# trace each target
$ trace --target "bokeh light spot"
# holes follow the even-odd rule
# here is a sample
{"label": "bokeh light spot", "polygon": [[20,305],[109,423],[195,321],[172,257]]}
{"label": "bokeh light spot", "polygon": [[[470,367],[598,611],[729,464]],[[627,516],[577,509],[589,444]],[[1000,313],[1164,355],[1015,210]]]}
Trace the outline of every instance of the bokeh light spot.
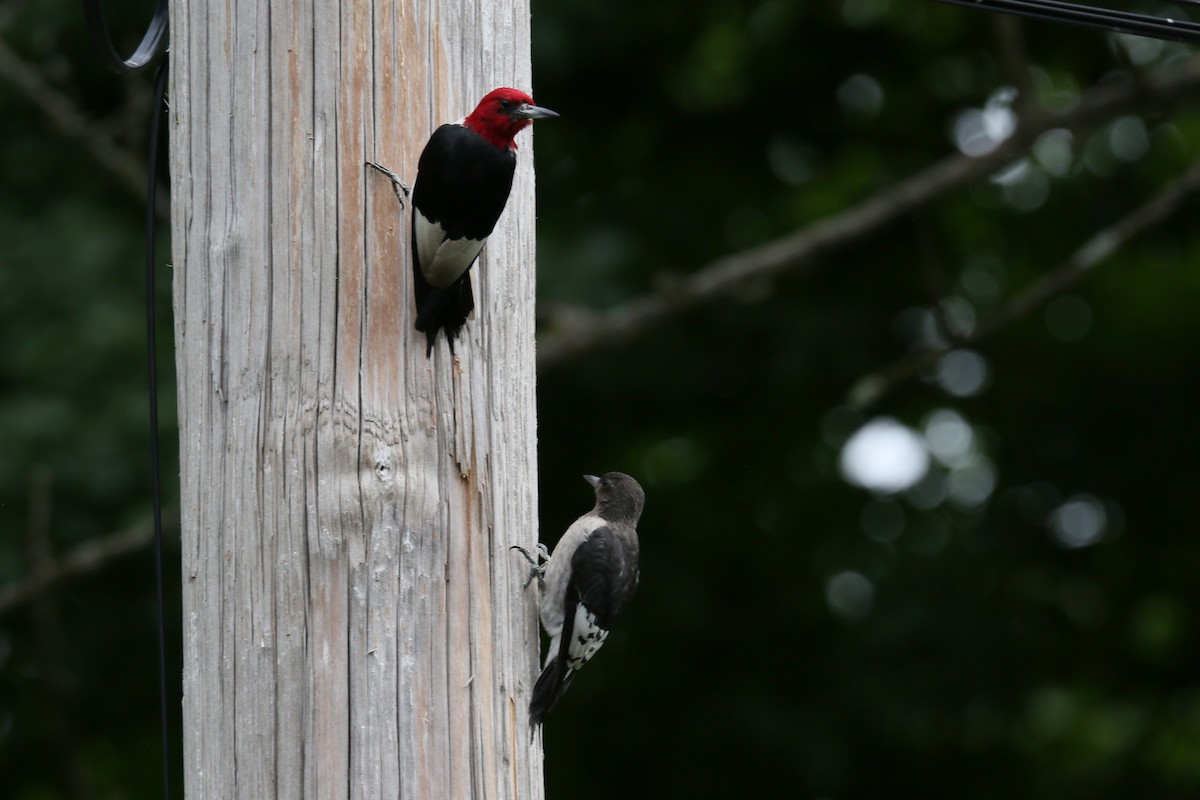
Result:
{"label": "bokeh light spot", "polygon": [[908,503],[917,509],[930,510],[939,506],[945,501],[948,493],[946,478],[944,472],[939,470],[929,470],[921,480],[907,490],[904,495]]}
{"label": "bokeh light spot", "polygon": [[878,115],[882,109],[885,96],[883,88],[877,80],[871,76],[864,74],[854,74],[841,83],[837,90],[837,100],[844,111],[858,116],[871,117]]}
{"label": "bokeh light spot", "polygon": [[951,470],[947,479],[947,487],[950,500],[956,505],[963,508],[969,508],[981,505],[988,500],[995,488],[997,479],[994,464],[987,458],[980,455],[972,455],[971,457]]}
{"label": "bokeh light spot", "polygon": [[927,448],[936,460],[945,466],[950,467],[963,463],[970,452],[974,441],[974,435],[971,426],[956,412],[950,409],[937,409],[929,414],[924,421],[922,428]]}
{"label": "bokeh light spot", "polygon": [[959,282],[966,296],[978,303],[990,305],[998,302],[1002,295],[1006,276],[1003,264],[994,254],[981,253],[975,255],[964,265]]}
{"label": "bokeh light spot", "polygon": [[1013,134],[1016,128],[1017,121],[1011,105],[1016,96],[1016,91],[1011,87],[1003,87],[992,94],[982,109],[969,109],[958,115],[952,126],[952,137],[957,148],[965,155],[974,157],[985,155],[993,150]]}
{"label": "bokeh light spot", "polygon": [[1124,161],[1131,162],[1141,159],[1147,152],[1149,148],[1149,137],[1144,123],[1140,118],[1133,116],[1124,116],[1115,121],[1109,131],[1109,146],[1114,156]]}
{"label": "bokeh light spot", "polygon": [[1074,136],[1071,131],[1062,128],[1050,130],[1038,137],[1033,146],[1033,155],[1038,165],[1047,173],[1056,177],[1065,177],[1070,171],[1074,163],[1073,146]]}
{"label": "bokeh light spot", "polygon": [[947,295],[939,304],[941,315],[941,320],[952,335],[959,337],[969,336],[974,330],[977,316],[974,307],[968,299],[958,295]]}
{"label": "bokeh light spot", "polygon": [[1103,504],[1097,498],[1085,494],[1072,497],[1052,511],[1048,520],[1050,530],[1055,540],[1061,545],[1068,548],[1081,548],[1095,544],[1103,538],[1107,527],[1107,515]]}
{"label": "bokeh light spot", "polygon": [[941,388],[950,394],[960,397],[967,397],[979,394],[987,384],[989,373],[987,363],[981,355],[973,351],[964,349],[956,349],[947,353],[940,359],[936,369],[936,381]]}
{"label": "bokeh light spot", "polygon": [[901,492],[917,483],[929,469],[929,455],[922,438],[909,428],[891,418],[881,417],[866,423],[848,439],[841,453],[840,466],[843,477],[851,484],[884,494]]}
{"label": "bokeh light spot", "polygon": [[874,601],[874,586],[866,577],[855,571],[844,571],[833,576],[827,581],[825,595],[826,602],[831,612],[836,616],[846,621],[857,622],[866,618],[872,609]]}
{"label": "bokeh light spot", "polygon": [[788,137],[777,136],[772,138],[767,147],[767,161],[772,171],[779,180],[788,185],[800,185],[812,179],[816,171],[815,163],[817,156],[811,149]]}

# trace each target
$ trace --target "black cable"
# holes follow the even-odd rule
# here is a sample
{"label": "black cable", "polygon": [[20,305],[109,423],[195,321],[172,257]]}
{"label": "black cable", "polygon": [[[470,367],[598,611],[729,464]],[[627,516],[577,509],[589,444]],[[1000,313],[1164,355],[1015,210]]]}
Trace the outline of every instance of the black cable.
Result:
{"label": "black cable", "polygon": [[130,59],[123,59],[115,50],[99,0],[83,0],[85,14],[90,37],[101,59],[109,69],[120,74],[131,75],[145,70],[164,49],[168,33],[168,0],[159,0],[153,16],[139,45]]}
{"label": "black cable", "polygon": [[941,3],[1013,14],[1037,19],[1067,23],[1098,29],[1186,43],[1200,43],[1200,24],[1191,21],[1055,0],[933,0]]}
{"label": "black cable", "polygon": [[[166,628],[161,487],[161,459],[159,443],[156,329],[155,232],[160,132],[160,121],[166,105],[166,85],[168,74],[168,59],[165,54],[158,67],[154,83],[154,103],[149,132],[146,215],[145,286],[150,442],[152,469],[152,491],[155,556],[157,620],[163,799],[170,800],[170,743],[166,656]],[[152,19],[138,47],[129,59],[122,59],[114,48],[99,0],[82,0],[89,34],[99,56],[108,68],[119,74],[130,75],[142,72],[165,50],[168,31],[168,0],[159,0]]]}
{"label": "black cable", "polygon": [[153,524],[154,531],[159,665],[160,715],[162,747],[163,799],[170,800],[170,748],[166,654],[166,639],[163,541],[157,387],[155,241],[158,158],[161,116],[166,109],[166,84],[170,58],[164,57],[159,64],[154,85],[154,105],[150,123],[146,215],[145,289],[147,333],[147,361],[152,472]]}

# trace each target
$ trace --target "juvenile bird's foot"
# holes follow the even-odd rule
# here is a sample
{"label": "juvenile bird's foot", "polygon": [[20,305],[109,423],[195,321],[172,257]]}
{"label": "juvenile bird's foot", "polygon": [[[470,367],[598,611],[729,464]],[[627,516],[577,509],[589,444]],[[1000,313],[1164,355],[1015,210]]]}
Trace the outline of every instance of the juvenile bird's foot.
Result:
{"label": "juvenile bird's foot", "polygon": [[404,208],[406,198],[410,197],[410,190],[406,183],[402,181],[396,173],[388,168],[374,161],[365,161],[366,165],[375,169],[388,177],[402,209]]}
{"label": "juvenile bird's foot", "polygon": [[528,579],[522,584],[522,590],[526,589],[536,577],[539,590],[544,588],[545,563],[550,557],[548,549],[545,544],[539,542],[536,549],[536,558],[523,547],[515,545],[510,547],[510,550],[517,550],[530,563],[531,567]]}

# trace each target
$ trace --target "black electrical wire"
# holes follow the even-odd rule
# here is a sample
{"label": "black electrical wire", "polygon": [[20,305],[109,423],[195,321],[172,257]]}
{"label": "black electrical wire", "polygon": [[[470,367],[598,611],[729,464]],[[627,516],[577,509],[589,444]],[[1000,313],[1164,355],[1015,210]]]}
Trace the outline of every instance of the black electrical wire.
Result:
{"label": "black electrical wire", "polygon": [[1055,0],[933,0],[940,3],[1013,14],[1036,19],[1060,22],[1109,31],[1187,43],[1200,43],[1200,25],[1192,21]]}
{"label": "black electrical wire", "polygon": [[144,71],[165,48],[168,32],[168,0],[159,0],[153,16],[140,43],[132,56],[127,59],[122,58],[115,50],[99,0],[83,0],[85,15],[90,36],[99,56],[108,68],[120,74],[131,75]]}
{"label": "black electrical wire", "polygon": [[153,517],[157,606],[160,712],[163,788],[163,800],[170,800],[170,746],[166,654],[166,637],[163,539],[158,412],[156,327],[155,233],[160,122],[166,107],[166,85],[170,60],[164,56],[159,65],[154,83],[154,104],[150,122],[146,214],[145,288],[147,336],[147,365],[152,481]]}
{"label": "black electrical wire", "polygon": [[[161,487],[161,458],[159,444],[156,329],[155,232],[160,132],[160,120],[166,106],[166,85],[168,74],[168,59],[165,55],[159,63],[154,83],[154,102],[149,131],[146,214],[145,285],[150,442],[155,560],[159,685],[163,799],[171,799],[170,762],[170,739],[166,657],[166,628]],[[123,75],[137,74],[149,68],[160,53],[165,52],[168,30],[168,0],[159,0],[152,19],[138,47],[130,58],[124,59],[115,51],[99,0],[82,0],[90,37],[100,58],[110,70]]]}

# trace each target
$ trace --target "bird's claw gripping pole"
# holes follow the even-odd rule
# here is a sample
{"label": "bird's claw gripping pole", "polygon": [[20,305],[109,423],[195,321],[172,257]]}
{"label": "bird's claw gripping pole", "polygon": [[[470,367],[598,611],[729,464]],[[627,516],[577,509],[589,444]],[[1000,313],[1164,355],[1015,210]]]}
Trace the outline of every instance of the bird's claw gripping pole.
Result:
{"label": "bird's claw gripping pole", "polygon": [[410,197],[410,189],[406,183],[392,170],[374,161],[366,161],[365,165],[373,168],[388,177],[391,182],[394,191],[402,209],[404,208],[406,198]]}
{"label": "bird's claw gripping pole", "polygon": [[531,565],[529,576],[522,585],[523,590],[527,588],[533,580],[537,578],[539,591],[544,588],[544,582],[545,562],[549,560],[549,551],[545,544],[539,542],[536,548],[536,558],[524,548],[518,545],[512,545],[509,549],[518,551]]}

